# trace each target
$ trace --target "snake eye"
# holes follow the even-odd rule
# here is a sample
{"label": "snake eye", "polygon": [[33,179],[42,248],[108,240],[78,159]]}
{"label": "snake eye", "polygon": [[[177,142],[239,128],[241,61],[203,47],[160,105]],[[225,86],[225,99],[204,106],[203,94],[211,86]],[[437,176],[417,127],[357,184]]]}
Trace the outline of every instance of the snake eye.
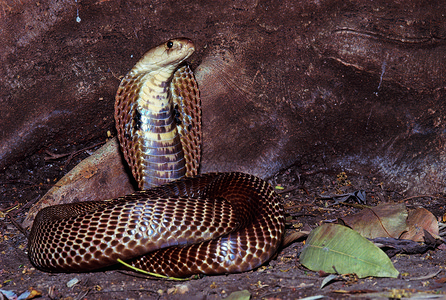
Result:
{"label": "snake eye", "polygon": [[173,42],[172,41],[168,41],[166,44],[166,45],[169,49],[173,47]]}

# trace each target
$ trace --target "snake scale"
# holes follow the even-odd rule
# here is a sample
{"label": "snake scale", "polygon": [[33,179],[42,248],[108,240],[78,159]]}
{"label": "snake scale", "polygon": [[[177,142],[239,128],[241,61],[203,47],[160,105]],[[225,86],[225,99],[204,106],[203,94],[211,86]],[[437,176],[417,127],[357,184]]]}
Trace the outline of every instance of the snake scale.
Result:
{"label": "snake scale", "polygon": [[275,192],[267,182],[248,174],[234,172],[197,175],[201,152],[201,106],[198,87],[191,69],[184,62],[194,51],[194,44],[189,39],[180,38],[170,40],[148,51],[122,80],[117,92],[115,106],[115,117],[118,135],[123,154],[141,191],[115,199],[103,201],[89,201],[46,207],[38,213],[29,236],[28,251],[31,262],[41,270],[52,272],[82,272],[100,269],[115,265],[119,258],[138,268],[167,276],[184,277],[196,274],[221,274],[247,271],[260,266],[275,254],[281,243],[284,232],[283,209]]}

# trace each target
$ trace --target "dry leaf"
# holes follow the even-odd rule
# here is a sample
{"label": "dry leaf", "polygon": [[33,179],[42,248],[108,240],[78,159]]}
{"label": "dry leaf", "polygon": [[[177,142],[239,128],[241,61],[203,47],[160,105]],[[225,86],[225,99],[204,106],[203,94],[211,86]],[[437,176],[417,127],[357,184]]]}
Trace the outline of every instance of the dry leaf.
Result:
{"label": "dry leaf", "polygon": [[424,230],[428,231],[434,238],[439,239],[439,229],[437,220],[435,216],[429,211],[424,208],[418,208],[413,210],[409,211],[408,217],[406,222],[408,226],[408,230],[399,237],[402,239],[407,239],[412,240],[418,242],[424,242]]}
{"label": "dry leaf", "polygon": [[406,220],[408,215],[407,210],[404,204],[383,204],[375,207],[362,209],[362,211],[354,215],[344,217],[339,220],[341,222],[358,232],[364,237],[372,239],[379,237],[389,237],[398,238],[401,234],[407,230]]}

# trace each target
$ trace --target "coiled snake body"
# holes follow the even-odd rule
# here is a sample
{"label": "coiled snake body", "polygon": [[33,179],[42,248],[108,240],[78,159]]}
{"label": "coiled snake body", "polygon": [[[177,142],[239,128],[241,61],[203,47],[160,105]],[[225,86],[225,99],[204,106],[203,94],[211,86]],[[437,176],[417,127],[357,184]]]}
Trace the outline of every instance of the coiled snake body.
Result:
{"label": "coiled snake body", "polygon": [[118,258],[127,261],[134,266],[152,272],[169,276],[183,277],[195,274],[216,274],[242,272],[258,267],[273,256],[280,245],[284,231],[283,209],[275,192],[268,183],[254,176],[242,173],[216,173],[197,175],[201,149],[201,106],[197,84],[189,67],[181,64],[194,52],[193,43],[187,39],[174,39],[150,50],[123,79],[116,95],[115,116],[121,148],[141,191],[113,200],[84,202],[52,206],[42,209],[36,217],[29,238],[28,248],[31,262],[37,267],[45,271],[76,272],[88,271],[114,265]]}

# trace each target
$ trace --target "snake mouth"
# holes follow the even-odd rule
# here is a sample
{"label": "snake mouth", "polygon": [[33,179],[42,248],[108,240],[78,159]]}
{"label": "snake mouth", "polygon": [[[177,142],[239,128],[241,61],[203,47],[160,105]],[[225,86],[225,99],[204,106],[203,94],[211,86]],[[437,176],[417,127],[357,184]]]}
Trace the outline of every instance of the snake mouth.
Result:
{"label": "snake mouth", "polygon": [[195,51],[195,46],[192,40],[188,38],[177,38],[175,39],[169,40],[166,44],[170,42],[174,42],[176,41],[178,43],[179,47],[186,49],[186,51],[190,51],[190,55],[191,54]]}
{"label": "snake mouth", "polygon": [[172,39],[154,49],[156,53],[159,48],[159,50],[163,49],[163,53],[157,63],[159,65],[165,66],[172,65],[176,66],[185,60],[192,55],[195,50],[194,43],[190,39],[184,38],[175,38],[177,39]]}
{"label": "snake mouth", "polygon": [[161,44],[145,53],[142,59],[135,65],[134,70],[138,73],[146,73],[162,69],[168,70],[172,72],[184,61],[194,53],[195,49],[194,43],[190,39],[186,38],[175,38]]}
{"label": "snake mouth", "polygon": [[171,64],[179,64],[191,56],[195,50],[195,47],[193,41],[187,38],[178,38],[176,39],[172,39],[165,43],[166,51],[169,58],[173,58],[177,56],[178,60],[177,62],[170,60],[166,60],[166,65]]}

